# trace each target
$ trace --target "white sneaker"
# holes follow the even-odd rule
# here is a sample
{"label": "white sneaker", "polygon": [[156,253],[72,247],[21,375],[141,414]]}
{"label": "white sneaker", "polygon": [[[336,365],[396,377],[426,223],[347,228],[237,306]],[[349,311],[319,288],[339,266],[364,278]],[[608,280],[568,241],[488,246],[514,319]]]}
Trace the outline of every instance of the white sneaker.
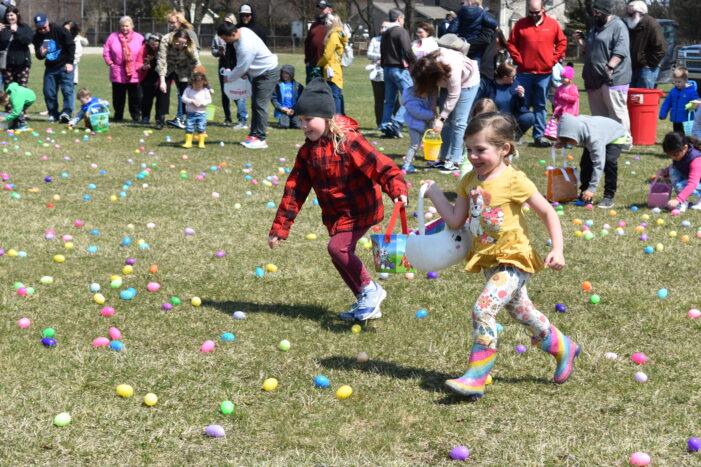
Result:
{"label": "white sneaker", "polygon": [[233,126],[234,131],[235,130],[247,129],[249,128],[246,124],[245,122],[240,122]]}
{"label": "white sneaker", "polygon": [[[365,290],[361,291],[361,296],[357,303],[357,307],[355,310],[355,319],[361,321],[380,318],[382,316],[380,308],[381,303],[386,298],[387,292],[378,284],[374,282],[370,285],[366,286]],[[373,288],[369,289],[372,284]]]}
{"label": "white sneaker", "polygon": [[252,137],[250,140],[246,140],[240,144],[249,149],[263,149],[268,148],[268,146],[267,142],[256,137]]}
{"label": "white sneaker", "polygon": [[[687,209],[687,205],[688,206],[687,202],[683,202],[679,204],[677,208],[679,211],[680,212],[684,213]],[[701,209],[701,208],[697,208],[700,209]]]}
{"label": "white sneaker", "polygon": [[445,161],[443,168],[439,171],[443,174],[450,174],[452,173],[460,170],[460,168],[458,165],[451,161]]}
{"label": "white sneaker", "polygon": [[701,199],[699,199],[696,203],[691,206],[691,209],[697,210],[701,210]]}

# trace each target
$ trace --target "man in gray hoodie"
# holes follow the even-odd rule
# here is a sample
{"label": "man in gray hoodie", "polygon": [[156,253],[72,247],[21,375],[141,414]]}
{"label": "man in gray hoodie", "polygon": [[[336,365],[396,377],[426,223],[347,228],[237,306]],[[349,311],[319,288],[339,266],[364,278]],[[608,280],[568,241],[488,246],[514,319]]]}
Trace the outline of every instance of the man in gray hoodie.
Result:
{"label": "man in gray hoodie", "polygon": [[592,115],[608,117],[620,122],[624,126],[626,133],[627,143],[630,143],[630,121],[627,106],[627,95],[632,76],[629,35],[627,25],[617,16],[613,15],[613,0],[595,0],[593,7],[595,27],[590,30],[585,42],[584,36],[581,31],[575,31],[575,38],[586,57],[582,75],[587,92]]}
{"label": "man in gray hoodie", "polygon": [[615,120],[606,117],[563,114],[558,125],[558,141],[555,146],[559,149],[565,145],[580,146],[584,148],[580,163],[580,201],[590,203],[596,191],[603,173],[605,178],[604,187],[604,198],[597,206],[601,208],[610,208],[614,206],[614,201],[617,185],[617,175],[618,159],[625,141],[626,132],[624,127]]}

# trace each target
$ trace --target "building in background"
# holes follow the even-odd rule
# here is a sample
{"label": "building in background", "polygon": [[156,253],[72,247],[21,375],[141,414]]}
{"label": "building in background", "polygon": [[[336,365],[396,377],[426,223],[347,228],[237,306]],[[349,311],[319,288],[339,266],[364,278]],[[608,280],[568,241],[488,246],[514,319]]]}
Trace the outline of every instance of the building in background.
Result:
{"label": "building in background", "polygon": [[33,28],[33,17],[37,14],[41,13],[46,14],[50,21],[61,24],[68,20],[72,20],[79,24],[82,22],[82,9],[87,0],[15,0],[15,4],[20,11],[23,21]]}

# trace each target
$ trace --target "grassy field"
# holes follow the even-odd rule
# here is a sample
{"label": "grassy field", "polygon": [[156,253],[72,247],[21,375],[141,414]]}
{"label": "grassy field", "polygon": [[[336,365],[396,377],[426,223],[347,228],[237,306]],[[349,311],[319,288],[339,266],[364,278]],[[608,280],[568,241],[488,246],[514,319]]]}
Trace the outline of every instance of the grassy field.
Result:
{"label": "grassy field", "polygon": [[[514,352],[516,344],[528,344],[527,335],[503,313],[499,318],[504,327],[492,384],[483,399],[473,403],[451,396],[442,386],[444,380],[464,373],[471,339],[470,309],[483,285],[482,275],[467,275],[457,266],[440,273],[438,279],[392,277],[382,283],[390,295],[383,305],[384,317],[355,334],[335,316],[354,300],[329,262],[319,207],[305,205],[287,242],[275,250],[267,249],[267,235],[275,210],[265,205],[280,201],[285,168],[290,168],[303,135],[298,131],[269,130],[269,150],[248,151],[237,145],[247,133],[211,124],[207,150],[179,148],[182,132],[171,129],[144,134],[145,127],[124,124],[87,138],[42,121],[43,99],[39,95],[30,122],[37,133],[1,137],[0,172],[8,173],[19,200],[2,191],[0,205],[4,227],[0,235],[0,351],[0,457],[2,465],[138,465],[439,465],[452,463],[448,455],[453,445],[469,446],[471,465],[627,465],[631,452],[646,451],[657,465],[699,465],[700,457],[686,451],[686,438],[700,435],[701,372],[698,367],[699,322],[686,317],[687,309],[699,307],[699,212],[690,211],[678,217],[653,213],[645,206],[649,175],[668,163],[658,147],[637,147],[621,156],[616,213],[567,205],[562,216],[568,267],[560,273],[544,271],[528,283],[532,300],[554,323],[584,347],[573,378],[563,386],[552,385],[553,358],[531,347],[524,355]],[[406,140],[380,140],[374,132],[371,90],[362,58],[357,58],[345,83],[346,108],[384,152],[399,161],[406,148]],[[106,69],[99,56],[84,56],[80,78],[98,97],[111,98]],[[550,151],[523,146],[517,165],[545,190],[544,161]],[[456,178],[420,171],[407,177],[413,205],[421,178],[435,178],[447,190],[453,190]],[[90,345],[114,326],[123,333],[121,353]],[[533,212],[528,214],[534,243],[543,255],[546,251],[546,232]],[[97,282],[115,316],[103,317],[89,286]],[[575,237],[574,219],[593,220],[593,240]],[[217,423],[226,429],[225,438],[206,438],[204,428]],[[55,328],[57,346],[42,347],[42,329]],[[649,214],[648,242],[641,242],[634,228]],[[60,429],[51,423],[59,412],[70,412],[73,423]],[[602,301],[594,306],[580,284],[589,280]],[[131,384],[135,396],[123,399],[114,392],[118,384]],[[12,286],[18,281],[37,290],[32,296],[19,296]],[[629,360],[633,352],[644,352],[651,360],[640,368]],[[278,378],[280,388],[270,393],[260,389],[265,378]],[[281,56],[281,62],[295,65],[303,81],[301,56]],[[314,388],[313,377],[322,374],[330,378],[331,389]],[[333,393],[345,384],[353,387],[352,397],[339,401]],[[33,68],[31,86],[39,91],[43,63]],[[213,353],[200,353],[200,345],[209,338],[218,344]],[[237,406],[232,416],[217,410],[224,399]],[[138,291],[132,300],[119,299],[119,291],[130,286]],[[141,401],[146,393],[156,393],[160,402],[151,408]],[[254,271],[269,264],[279,269],[258,279]],[[183,303],[166,312],[160,305],[175,296]],[[643,247],[660,243],[665,250],[646,256]],[[123,287],[110,289],[110,276],[122,275]],[[137,260],[130,275],[122,272],[127,257]],[[61,235],[73,235],[74,249],[65,249]],[[646,385],[634,381],[637,370],[650,376]],[[277,349],[281,339],[292,342],[288,353]],[[225,331],[236,334],[234,343],[219,340]],[[355,362],[360,350],[371,356],[368,363]],[[657,141],[672,124],[660,121]],[[156,280],[161,290],[148,293],[146,285]],[[233,320],[233,311],[245,311],[247,320]],[[620,221],[627,224],[621,237],[613,232]],[[429,311],[425,320],[413,317],[421,307]],[[371,266],[371,251],[361,250],[366,266]],[[554,313],[557,302],[567,305],[567,313]],[[669,290],[668,299],[657,299],[658,288]],[[136,178],[145,166],[153,169],[145,179]],[[26,252],[26,257],[9,257],[9,249]],[[22,329],[16,323],[25,316],[32,326]],[[214,74],[217,65],[207,56],[205,65]],[[56,240],[44,239],[45,230],[56,231]],[[41,284],[41,276],[53,276],[53,285]],[[191,306],[191,297],[201,297],[202,307]],[[599,233],[605,223],[611,224],[610,235]],[[66,255],[64,264],[52,261],[56,254]],[[617,361],[604,358],[606,352],[618,353]],[[131,237],[131,246],[120,246],[124,237]],[[280,184],[262,183],[280,176]],[[581,149],[570,152],[578,160]]]}

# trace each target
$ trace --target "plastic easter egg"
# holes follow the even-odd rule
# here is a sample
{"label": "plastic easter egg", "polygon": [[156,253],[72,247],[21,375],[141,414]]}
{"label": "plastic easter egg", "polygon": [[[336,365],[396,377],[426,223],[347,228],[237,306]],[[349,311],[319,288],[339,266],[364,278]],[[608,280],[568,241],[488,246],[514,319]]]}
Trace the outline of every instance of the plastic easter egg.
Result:
{"label": "plastic easter egg", "polygon": [[698,452],[701,448],[701,439],[694,437],[692,437],[687,440],[687,449],[691,452]]}
{"label": "plastic easter egg", "polygon": [[498,336],[499,335],[503,333],[504,329],[503,325],[499,323],[496,323],[496,328]]}
{"label": "plastic easter egg", "polygon": [[70,414],[66,412],[64,412],[56,415],[53,420],[53,424],[58,427],[62,427],[66,426],[70,424],[72,420],[72,418]]}
{"label": "plastic easter egg", "polygon": [[99,338],[95,338],[92,342],[93,347],[104,347],[109,345],[110,344],[110,340],[108,338],[104,337],[97,337]]}
{"label": "plastic easter egg", "polygon": [[121,299],[126,300],[131,300],[136,295],[136,291],[132,288],[128,288],[128,289],[120,291],[119,295]]}
{"label": "plastic easter egg", "polygon": [[122,274],[127,275],[129,275],[133,273],[133,267],[130,265],[125,265],[122,269]]}
{"label": "plastic easter egg", "polygon": [[434,279],[438,278],[438,273],[436,272],[428,272],[426,276],[428,280],[429,279]]}
{"label": "plastic easter egg", "polygon": [[110,327],[109,330],[110,339],[117,340],[122,338],[122,334],[120,330],[118,328],[114,327]]}
{"label": "plastic easter egg", "polygon": [[242,205],[239,203],[235,203],[234,205],[234,209],[241,209]]}
{"label": "plastic easter egg", "polygon": [[662,288],[658,290],[657,294],[658,298],[664,299],[668,297],[668,291],[666,288]]}
{"label": "plastic easter egg", "polygon": [[336,393],[337,398],[342,400],[347,398],[351,396],[353,391],[350,385],[344,385],[340,387],[339,387]]}
{"label": "plastic easter egg", "polygon": [[555,307],[555,311],[558,312],[566,312],[567,310],[566,306],[562,304],[556,304]]}
{"label": "plastic easter egg", "polygon": [[225,436],[225,431],[223,427],[219,425],[214,424],[206,427],[205,432],[207,436],[216,438],[220,438]]}
{"label": "plastic easter egg", "polygon": [[583,291],[588,291],[592,290],[592,283],[589,281],[583,281],[581,286]]}
{"label": "plastic easter egg", "polygon": [[121,341],[117,340],[113,340],[109,345],[110,349],[117,352],[118,352],[124,349],[124,345]]}
{"label": "plastic easter egg", "polygon": [[287,340],[281,340],[278,344],[278,349],[282,351],[287,351],[290,349],[291,345],[289,341]]}
{"label": "plastic easter egg", "polygon": [[676,231],[672,231],[668,232],[668,237],[671,238],[676,238],[678,234],[677,233]]}
{"label": "plastic easter egg", "polygon": [[260,267],[257,267],[255,271],[255,276],[259,278],[260,278],[264,277],[265,273],[264,269]]}
{"label": "plastic easter egg", "polygon": [[216,252],[215,253],[215,257],[218,258],[222,258],[226,256],[226,252],[221,250]]}
{"label": "plastic easter egg", "polygon": [[188,235],[193,235],[195,234],[195,230],[191,228],[185,228],[184,231],[185,234]]}
{"label": "plastic easter egg", "polygon": [[527,352],[527,348],[526,346],[522,344],[518,344],[515,348],[515,351],[518,353],[523,353]]}
{"label": "plastic easter egg", "polygon": [[278,386],[278,382],[277,379],[273,378],[267,378],[263,383],[263,388],[266,392],[270,392],[275,390]]}
{"label": "plastic easter egg", "polygon": [[232,342],[235,340],[235,336],[233,333],[227,332],[222,334],[221,333],[220,339],[226,342]]}
{"label": "plastic easter egg", "polygon": [[100,313],[102,316],[109,317],[113,316],[115,313],[115,309],[112,307],[106,306],[108,307],[103,307],[100,311]]}
{"label": "plastic easter egg", "polygon": [[155,406],[158,402],[158,396],[152,393],[147,393],[144,397],[143,402],[144,400],[144,404],[150,407]]}
{"label": "plastic easter egg", "polygon": [[388,274],[390,273],[382,272],[378,274],[379,279],[384,280],[388,279],[390,275]]}
{"label": "plastic easter egg", "polygon": [[653,254],[655,250],[652,246],[646,246],[644,250],[645,253],[648,254]]}
{"label": "plastic easter egg", "polygon": [[54,338],[48,337],[44,337],[41,341],[43,346],[48,347],[52,347],[56,346],[57,342]]}
{"label": "plastic easter egg", "polygon": [[488,374],[486,380],[485,379],[485,384],[488,385],[493,383],[493,379],[491,375],[492,374]]}
{"label": "plastic easter egg", "polygon": [[648,376],[643,372],[636,372],[634,376],[635,380],[640,383],[646,383],[648,380]]}
{"label": "plastic easter egg", "polygon": [[639,364],[639,365],[644,364],[648,361],[648,357],[643,353],[637,352],[639,353],[634,353],[631,355],[631,359],[634,363]]}
{"label": "plastic easter egg", "polygon": [[131,245],[131,238],[129,237],[124,237],[121,241],[121,245],[123,246],[127,246]]}
{"label": "plastic easter egg", "polygon": [[149,282],[147,285],[147,290],[152,292],[157,291],[161,288],[160,284],[156,282]]}
{"label": "plastic easter egg", "polygon": [[618,357],[619,356],[615,353],[611,352],[608,352],[603,356],[607,359],[612,360],[616,360]]}
{"label": "plastic easter egg", "polygon": [[274,273],[278,271],[278,267],[276,265],[272,264],[268,264],[266,265],[266,269],[269,273],[270,272]]}
{"label": "plastic easter egg", "polygon": [[593,304],[597,304],[599,303],[601,299],[599,295],[595,294],[594,294],[590,296],[590,302]]}
{"label": "plastic easter egg", "polygon": [[411,280],[415,278],[415,274],[410,272],[408,272],[404,274],[404,276],[405,278]]}
{"label": "plastic easter egg", "polygon": [[120,396],[126,398],[133,396],[134,391],[132,386],[127,384],[119,384],[116,389],[116,393]]}
{"label": "plastic easter egg", "polygon": [[351,326],[351,331],[353,334],[357,334],[361,332],[362,331],[362,327],[358,324],[353,324],[355,325]]}
{"label": "plastic easter egg", "polygon": [[688,318],[697,319],[700,317],[701,317],[701,310],[695,309],[690,309],[687,313]]}
{"label": "plastic easter egg", "polygon": [[365,363],[369,361],[369,357],[367,353],[365,352],[359,352],[356,357],[356,361],[359,363]]}
{"label": "plastic easter egg", "polygon": [[592,240],[594,237],[594,235],[591,231],[587,231],[584,235],[584,239],[587,240]]}
{"label": "plastic easter egg", "polygon": [[40,283],[44,285],[48,285],[53,284],[54,280],[52,276],[44,276],[40,278]]}
{"label": "plastic easter egg", "polygon": [[47,338],[51,338],[55,337],[56,333],[56,331],[52,328],[47,328],[42,331],[42,337]]}
{"label": "plastic easter egg", "polygon": [[323,388],[327,388],[330,386],[330,382],[327,377],[322,375],[319,375],[314,378],[314,383],[316,387]]}
{"label": "plastic easter egg", "polygon": [[201,352],[206,353],[212,352],[215,348],[216,344],[213,340],[206,340],[201,346]]}
{"label": "plastic easter egg", "polygon": [[317,238],[317,234],[313,233],[308,233],[305,238],[308,240],[316,240]]}
{"label": "plastic easter egg", "polygon": [[232,316],[235,319],[241,320],[246,319],[246,314],[242,311],[235,311]]}
{"label": "plastic easter egg", "polygon": [[104,296],[102,294],[98,293],[96,293],[93,297],[93,301],[96,303],[100,305],[104,304],[106,300]]}
{"label": "plastic easter egg", "polygon": [[58,254],[53,257],[53,261],[57,263],[64,263],[66,259],[64,255],[63,255]]}
{"label": "plastic easter egg", "polygon": [[234,403],[228,400],[226,400],[220,403],[220,410],[222,414],[227,415],[229,415],[233,413],[235,409]]}
{"label": "plastic easter egg", "polygon": [[419,319],[422,319],[428,316],[428,313],[426,309],[420,309],[415,313],[415,317]]}
{"label": "plastic easter egg", "polygon": [[28,328],[31,324],[31,322],[29,318],[20,318],[17,323],[20,328]]}
{"label": "plastic easter egg", "polygon": [[191,305],[195,307],[198,307],[202,305],[202,301],[200,297],[199,297],[196,296],[191,298]]}
{"label": "plastic easter egg", "polygon": [[682,235],[680,238],[681,241],[685,243],[689,242],[690,241],[690,237],[687,235]]}
{"label": "plastic easter egg", "polygon": [[470,449],[465,446],[455,446],[450,452],[450,458],[454,460],[465,460],[469,458],[470,454]]}
{"label": "plastic easter egg", "polygon": [[168,311],[173,309],[173,305],[170,303],[166,302],[161,305],[161,309]]}

